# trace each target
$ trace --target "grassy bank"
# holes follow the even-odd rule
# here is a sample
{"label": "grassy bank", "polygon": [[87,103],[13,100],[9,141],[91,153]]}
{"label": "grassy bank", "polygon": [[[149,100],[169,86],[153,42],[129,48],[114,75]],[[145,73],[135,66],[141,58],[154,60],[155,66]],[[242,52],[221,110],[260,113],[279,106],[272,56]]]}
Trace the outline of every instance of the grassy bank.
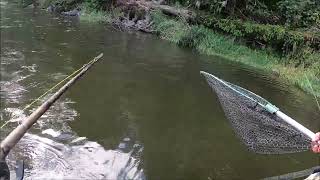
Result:
{"label": "grassy bank", "polygon": [[[198,52],[209,55],[217,55],[232,61],[237,61],[256,68],[279,73],[279,77],[287,81],[291,84],[293,84],[309,93],[313,93],[320,98],[320,61],[319,63],[320,53],[313,53],[309,55],[310,61],[318,62],[307,68],[299,67],[294,67],[294,65],[286,64],[283,62],[288,62],[287,57],[281,57],[267,50],[255,50],[236,42],[231,38],[213,31],[203,26],[194,25],[190,25],[182,20],[170,18],[156,11],[152,16],[154,24],[154,28],[159,36],[164,39],[168,40],[184,47],[188,47],[196,49]],[[310,86],[311,83],[312,89]]]}
{"label": "grassy bank", "polygon": [[[270,51],[266,50],[253,49],[234,41],[232,37],[220,34],[203,26],[195,25],[190,25],[182,19],[176,19],[166,16],[159,12],[152,13],[153,27],[157,34],[162,38],[175,43],[180,46],[193,48],[199,52],[208,55],[217,55],[232,61],[240,62],[249,66],[279,74],[279,77],[309,93],[315,94],[316,96],[320,97],[320,53],[311,53],[308,57],[310,62],[318,62],[307,68],[299,67],[294,67],[294,64],[287,64],[287,62],[294,62],[294,60],[288,60],[288,57],[282,57]],[[122,14],[116,11],[114,12],[110,12],[90,10],[84,3],[82,6],[82,12],[80,18],[82,21],[97,22],[105,22],[110,23],[114,17],[115,18]],[[312,89],[310,86],[311,83]]]}
{"label": "grassy bank", "polygon": [[99,10],[94,10],[87,5],[89,4],[84,3],[80,5],[81,10],[80,19],[82,21],[90,22],[101,23],[111,23],[112,19],[111,13]]}

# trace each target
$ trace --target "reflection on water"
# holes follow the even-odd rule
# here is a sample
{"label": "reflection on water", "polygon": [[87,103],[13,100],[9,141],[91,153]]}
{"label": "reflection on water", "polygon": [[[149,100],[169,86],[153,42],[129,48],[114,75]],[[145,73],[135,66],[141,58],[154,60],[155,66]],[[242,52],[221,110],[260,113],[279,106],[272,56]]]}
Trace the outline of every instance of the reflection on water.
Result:
{"label": "reflection on water", "polygon": [[14,4],[1,1],[1,39],[0,124],[13,118],[13,122],[0,132],[0,140],[13,129],[19,121],[31,113],[36,107],[22,111],[25,106],[52,86],[80,67],[102,51],[105,55],[104,59],[52,107],[35,125],[10,154],[8,159],[12,171],[17,160],[26,160],[26,179],[60,178],[115,179],[254,179],[279,175],[310,168],[318,164],[315,157],[310,152],[277,156],[256,155],[248,152],[234,135],[215,96],[199,73],[200,70],[208,71],[223,79],[251,90],[265,97],[314,131],[318,129],[320,115],[317,111],[312,98],[299,90],[284,83],[264,72],[259,72],[219,58],[196,55],[189,51],[145,34],[118,32],[103,25],[91,24],[61,17],[56,17],[39,10],[21,9]]}

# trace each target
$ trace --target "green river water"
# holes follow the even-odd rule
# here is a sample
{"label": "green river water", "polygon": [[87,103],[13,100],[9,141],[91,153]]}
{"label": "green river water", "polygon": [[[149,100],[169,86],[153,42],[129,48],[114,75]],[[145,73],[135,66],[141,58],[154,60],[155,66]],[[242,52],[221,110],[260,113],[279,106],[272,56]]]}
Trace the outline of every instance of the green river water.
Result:
{"label": "green river water", "polygon": [[[259,179],[307,169],[319,165],[318,157],[309,152],[280,155],[261,155],[250,153],[234,134],[219,104],[217,98],[198,71],[203,70],[214,74],[221,78],[249,89],[266,98],[313,131],[319,130],[320,115],[313,98],[296,88],[280,81],[273,75],[213,56],[203,56],[160,39],[155,36],[136,32],[123,32],[106,25],[83,22],[75,18],[68,18],[52,15],[42,10],[35,10],[31,8],[20,9],[16,4],[1,1],[1,92],[0,124],[14,116],[17,121],[31,113],[35,107],[24,112],[20,111],[34,99],[95,56],[103,51],[105,57],[80,81],[67,92],[38,122],[9,155],[8,163],[13,172],[16,160],[24,160],[26,164],[26,179],[147,179],[154,180],[189,179],[193,180],[234,179]],[[0,140],[18,124],[14,122],[1,129]]]}

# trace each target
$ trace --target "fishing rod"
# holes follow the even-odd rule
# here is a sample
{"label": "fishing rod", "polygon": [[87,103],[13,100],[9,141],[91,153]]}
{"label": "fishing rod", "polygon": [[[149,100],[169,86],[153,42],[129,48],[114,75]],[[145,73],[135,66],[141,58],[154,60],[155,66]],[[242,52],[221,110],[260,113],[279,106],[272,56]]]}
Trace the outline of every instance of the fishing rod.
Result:
{"label": "fishing rod", "polygon": [[91,61],[83,66],[81,71],[71,79],[64,85],[55,93],[40,106],[28,117],[17,127],[1,142],[0,147],[0,180],[5,180],[10,179],[10,174],[8,166],[5,160],[10,151],[19,141],[24,135],[32,126],[52,105],[58,99],[78,80],[103,56],[103,53],[101,53]]}

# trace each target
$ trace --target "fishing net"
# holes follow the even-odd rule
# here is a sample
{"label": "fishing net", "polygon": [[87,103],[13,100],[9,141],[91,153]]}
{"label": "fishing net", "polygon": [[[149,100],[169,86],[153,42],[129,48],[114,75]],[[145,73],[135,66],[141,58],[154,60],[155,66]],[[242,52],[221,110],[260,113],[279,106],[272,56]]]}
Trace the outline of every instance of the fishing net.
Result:
{"label": "fishing net", "polygon": [[245,89],[220,79],[208,73],[201,72],[205,77],[210,87],[216,92],[225,114],[227,118],[230,122],[235,132],[250,151],[261,154],[279,154],[301,152],[310,149],[311,140],[307,136],[303,134],[274,114],[271,113],[265,108],[272,104],[261,97]]}

